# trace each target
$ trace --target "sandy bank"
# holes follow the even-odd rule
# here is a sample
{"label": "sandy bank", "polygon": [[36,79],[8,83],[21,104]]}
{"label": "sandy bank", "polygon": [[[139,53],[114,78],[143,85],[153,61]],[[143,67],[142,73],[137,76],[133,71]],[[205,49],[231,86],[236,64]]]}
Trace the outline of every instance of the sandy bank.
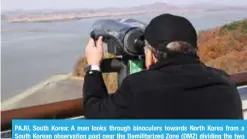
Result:
{"label": "sandy bank", "polygon": [[111,17],[120,16],[131,15],[142,14],[149,13],[146,11],[136,11],[138,12],[134,12],[118,13],[105,13],[87,14],[81,14],[75,15],[71,14],[67,15],[55,15],[51,16],[37,17],[28,17],[16,18],[7,20],[7,21],[12,23],[27,22],[59,22],[63,21],[76,20],[92,18],[99,17]]}
{"label": "sandy bank", "polygon": [[[106,12],[88,13],[77,13],[59,14],[54,14],[46,16],[35,16],[33,17],[25,16],[13,18],[8,19],[7,22],[15,23],[24,22],[59,22],[63,21],[76,20],[92,18],[101,17],[112,17],[125,16],[136,15],[153,13],[157,13],[172,12],[181,12],[194,11],[194,10],[184,9],[178,9],[180,10],[174,9],[155,9],[151,10],[149,9],[147,10],[130,11],[118,12]],[[196,10],[195,11],[199,12],[203,12],[201,10]]]}

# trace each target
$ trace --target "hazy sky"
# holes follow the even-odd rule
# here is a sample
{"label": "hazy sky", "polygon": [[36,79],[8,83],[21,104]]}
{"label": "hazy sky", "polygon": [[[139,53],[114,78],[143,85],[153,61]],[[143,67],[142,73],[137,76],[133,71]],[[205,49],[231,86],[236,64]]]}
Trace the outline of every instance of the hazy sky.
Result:
{"label": "hazy sky", "polygon": [[235,4],[239,5],[243,4],[247,4],[247,0],[1,0],[1,4],[2,10],[9,10],[24,9],[28,10],[37,9],[63,9],[84,8],[94,8],[113,7],[111,6],[118,7],[123,7],[139,5],[152,3],[157,2],[166,2],[174,5],[183,4],[191,4],[201,2],[209,2],[213,4],[214,2],[220,3]]}

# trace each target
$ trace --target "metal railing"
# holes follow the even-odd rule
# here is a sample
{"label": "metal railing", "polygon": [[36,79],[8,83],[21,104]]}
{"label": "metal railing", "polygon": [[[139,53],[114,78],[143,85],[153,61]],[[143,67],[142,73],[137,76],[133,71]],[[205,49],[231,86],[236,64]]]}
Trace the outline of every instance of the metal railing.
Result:
{"label": "metal railing", "polygon": [[[80,119],[84,118],[83,115],[84,108],[83,105],[83,101],[82,97],[77,99],[64,101],[53,103],[36,106],[15,109],[3,111],[1,111],[1,136],[3,137],[8,134],[11,133],[12,120],[15,119]],[[230,78],[234,81],[235,81],[239,88],[243,88],[244,85],[247,85],[247,72],[240,72],[242,73],[238,73],[230,75]],[[247,107],[245,106],[243,110],[245,112],[247,112]],[[247,105],[247,100],[243,102],[245,103],[243,104]],[[247,97],[247,93],[246,91],[246,95]]]}

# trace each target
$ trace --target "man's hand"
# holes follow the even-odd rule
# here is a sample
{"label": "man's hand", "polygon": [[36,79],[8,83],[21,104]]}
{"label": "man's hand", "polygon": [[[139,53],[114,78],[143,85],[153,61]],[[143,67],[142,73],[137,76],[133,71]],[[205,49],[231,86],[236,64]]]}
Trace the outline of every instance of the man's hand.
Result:
{"label": "man's hand", "polygon": [[91,37],[86,48],[86,58],[89,66],[90,65],[95,65],[100,66],[100,64],[103,58],[104,49],[103,48],[103,44],[102,37],[99,37],[98,42],[97,40],[96,45],[95,47],[95,43],[93,39]]}

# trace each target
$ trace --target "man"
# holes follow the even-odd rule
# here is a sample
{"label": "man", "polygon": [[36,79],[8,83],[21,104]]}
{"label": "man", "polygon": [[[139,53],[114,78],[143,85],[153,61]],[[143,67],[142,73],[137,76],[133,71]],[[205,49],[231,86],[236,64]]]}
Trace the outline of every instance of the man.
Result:
{"label": "man", "polygon": [[83,92],[84,104],[84,113],[86,118],[143,118],[184,119],[243,119],[241,99],[234,84],[225,72],[216,69],[210,68],[201,63],[196,53],[197,47],[197,35],[195,30],[191,23],[185,18],[169,14],[163,14],[154,18],[145,29],[145,38],[147,42],[145,49],[145,62],[147,70],[133,74],[125,78],[120,88],[114,94],[108,95],[107,90],[102,77],[99,66],[103,55],[103,48],[102,37],[99,38],[95,47],[94,41],[90,38],[86,51],[87,60],[90,67],[85,76]]}

